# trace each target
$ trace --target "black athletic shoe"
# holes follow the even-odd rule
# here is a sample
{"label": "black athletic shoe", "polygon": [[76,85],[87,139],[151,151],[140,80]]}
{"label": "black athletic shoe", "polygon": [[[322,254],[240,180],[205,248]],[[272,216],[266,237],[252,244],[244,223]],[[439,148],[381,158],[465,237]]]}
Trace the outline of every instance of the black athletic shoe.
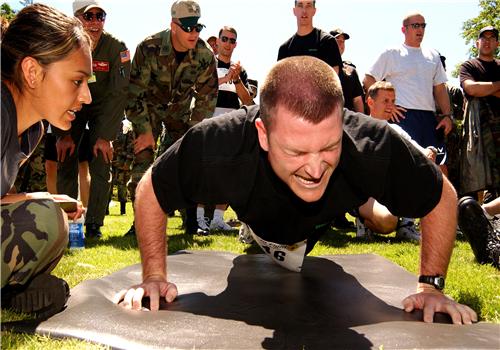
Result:
{"label": "black athletic shoe", "polygon": [[135,226],[133,223],[130,228],[125,234],[124,236],[126,237],[129,236],[136,236],[136,233]]}
{"label": "black athletic shoe", "polygon": [[468,196],[460,199],[458,206],[458,224],[461,230],[468,240],[477,261],[482,264],[490,262],[488,251],[487,249],[489,235],[493,236],[495,234],[494,230],[489,221],[484,214],[483,210],[477,201]]}
{"label": "black athletic shoe", "polygon": [[45,319],[61,311],[65,306],[70,294],[69,286],[64,280],[48,274],[41,274],[33,278],[26,286],[9,286],[2,288],[2,308],[7,308],[19,313],[25,313],[34,314],[41,319]]}
{"label": "black athletic shoe", "polygon": [[86,230],[85,237],[91,239],[99,239],[102,237],[102,233],[100,230],[100,226],[96,224],[87,224],[86,226]]}

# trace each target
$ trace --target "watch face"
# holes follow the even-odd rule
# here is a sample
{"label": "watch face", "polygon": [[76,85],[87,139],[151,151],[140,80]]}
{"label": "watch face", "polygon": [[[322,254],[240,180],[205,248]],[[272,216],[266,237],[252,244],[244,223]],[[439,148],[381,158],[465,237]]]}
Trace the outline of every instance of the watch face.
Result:
{"label": "watch face", "polygon": [[443,277],[436,277],[434,283],[437,288],[441,290],[444,288],[445,282]]}

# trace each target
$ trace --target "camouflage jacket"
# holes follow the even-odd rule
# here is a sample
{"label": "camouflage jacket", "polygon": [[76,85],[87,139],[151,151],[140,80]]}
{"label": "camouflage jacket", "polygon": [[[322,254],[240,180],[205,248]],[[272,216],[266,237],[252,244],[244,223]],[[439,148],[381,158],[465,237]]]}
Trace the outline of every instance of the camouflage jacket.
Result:
{"label": "camouflage jacket", "polygon": [[[171,40],[171,31],[168,29],[149,37],[139,44],[136,50],[132,64],[130,85],[129,86],[128,105],[126,109],[127,118],[132,122],[135,134],[141,134],[151,132],[155,122],[171,118],[185,122],[197,122],[213,115],[217,100],[218,82],[215,58],[211,50],[203,40],[199,39],[195,49],[189,50],[182,62],[177,63]],[[195,99],[194,106],[191,105],[193,97]]]}

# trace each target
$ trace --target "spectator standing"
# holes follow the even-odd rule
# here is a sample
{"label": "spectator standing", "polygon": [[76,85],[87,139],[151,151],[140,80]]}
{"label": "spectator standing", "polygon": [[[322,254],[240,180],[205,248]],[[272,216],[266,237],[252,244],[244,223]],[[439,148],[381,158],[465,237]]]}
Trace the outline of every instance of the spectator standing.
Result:
{"label": "spectator standing", "polygon": [[[365,75],[363,84],[366,92],[375,81],[386,80],[393,84],[397,92],[396,108],[394,109],[392,121],[397,123],[418,143],[423,147],[432,146],[438,150],[437,162],[446,174],[446,153],[444,138],[452,129],[452,115],[450,107],[450,103],[445,84],[447,80],[446,74],[440,60],[440,54],[435,50],[421,47],[427,25],[423,16],[418,13],[413,13],[406,16],[403,20],[401,31],[404,35],[405,40],[402,46],[385,50]],[[436,116],[436,103],[440,108],[443,114]]]}
{"label": "spectator standing", "polygon": [[[234,27],[225,26],[219,30],[219,36],[216,43],[218,48],[217,61],[217,69],[219,89],[216,107],[214,113],[214,117],[226,113],[239,109],[241,105],[249,105],[253,104],[253,100],[250,94],[247,73],[240,63],[231,61],[233,52],[237,45],[237,32]],[[198,234],[205,234],[212,230],[222,230],[226,231],[233,230],[233,227],[228,224],[224,221],[224,213],[227,207],[227,204],[217,204],[215,208],[213,217],[211,221],[205,215],[205,210],[203,205],[198,205],[197,210]]]}
{"label": "spectator standing", "polygon": [[[492,26],[486,26],[480,30],[476,45],[479,53],[478,57],[467,61],[462,64],[460,71],[460,82],[465,94],[468,106],[466,113],[464,125],[465,136],[479,133],[482,137],[481,143],[484,150],[482,157],[479,161],[483,166],[481,173],[475,169],[461,169],[461,193],[468,193],[488,189],[494,198],[499,197],[500,185],[500,60],[495,57],[498,47],[498,29]],[[478,103],[479,125],[473,120],[471,113],[467,114],[474,103]],[[469,152],[466,148],[461,152]],[[472,125],[477,129],[471,130]],[[477,183],[479,178],[481,183]]]}
{"label": "spectator standing", "polygon": [[313,18],[316,13],[316,0],[295,0],[295,4],[293,12],[297,22],[297,32],[293,36],[280,46],[278,54],[278,60],[294,56],[300,56],[304,55],[319,58],[331,66],[337,74],[342,66],[342,61],[338,46],[334,38],[329,34],[313,26]]}
{"label": "spectator standing", "polygon": [[[449,98],[445,84],[447,80],[446,74],[440,60],[440,56],[437,51],[421,47],[427,25],[423,16],[418,13],[413,13],[406,16],[403,21],[401,30],[405,38],[403,45],[397,48],[388,49],[383,52],[366,74],[363,83],[366,92],[375,81],[386,80],[393,84],[397,92],[396,107],[393,111],[392,121],[397,123],[422,147],[432,146],[438,150],[437,162],[446,175],[446,160],[445,137],[452,129],[453,119],[451,111]],[[436,117],[436,104],[443,113]],[[407,217],[408,223],[412,220]]]}
{"label": "spectator standing", "polygon": [[56,144],[58,159],[57,188],[60,193],[64,193],[76,198],[78,194],[78,179],[79,165],[78,148],[81,142],[87,122],[89,126],[89,137],[92,154],[92,159],[89,164],[91,178],[89,200],[85,221],[87,238],[100,238],[102,234],[100,228],[103,224],[108,202],[108,198],[111,185],[111,164],[113,157],[113,148],[112,143],[120,126],[126,101],[126,94],[129,81],[130,65],[130,54],[125,44],[103,30],[107,14],[100,3],[95,0],[77,0],[73,2],[73,14],[79,19],[92,39],[93,74],[89,82],[89,87],[94,101],[77,113],[77,117],[71,128],[70,134],[59,137]]}
{"label": "spectator standing", "polygon": [[[313,26],[313,19],[316,12],[316,0],[296,0],[293,11],[297,24],[297,32],[279,48],[278,56],[278,60],[295,56],[312,56],[320,59],[330,65],[338,75],[343,64],[341,56],[337,42],[333,36]],[[345,218],[345,214],[341,214],[333,220],[332,224],[338,228],[347,229],[353,228],[352,223]]]}
{"label": "spectator standing", "polygon": [[207,42],[210,46],[211,47],[214,54],[215,55],[219,54],[218,53],[217,38],[216,36],[210,36],[207,40]]}
{"label": "spectator standing", "polygon": [[[136,50],[132,64],[131,79],[128,97],[129,102],[126,109],[127,118],[131,121],[135,136],[134,149],[134,158],[129,185],[129,191],[134,201],[135,197],[135,187],[145,172],[153,162],[158,139],[161,134],[160,146],[156,153],[161,154],[174,142],[183,136],[189,127],[213,115],[217,100],[218,82],[215,57],[211,49],[199,36],[205,25],[198,23],[201,13],[200,5],[194,0],[177,0],[172,3],[170,28],[148,37],[139,44]],[[196,209],[196,201],[187,209],[186,232],[193,234],[197,232]],[[127,234],[135,234],[135,228],[133,224]]]}
{"label": "spectator standing", "polygon": [[[343,91],[345,104],[344,107],[354,111],[364,113],[363,89],[355,66],[352,62],[346,61],[342,61],[342,68],[339,72],[339,76]],[[345,41],[350,39],[350,35],[346,33],[340,28],[337,28],[329,32],[336,39],[341,56],[344,54],[345,48]]]}

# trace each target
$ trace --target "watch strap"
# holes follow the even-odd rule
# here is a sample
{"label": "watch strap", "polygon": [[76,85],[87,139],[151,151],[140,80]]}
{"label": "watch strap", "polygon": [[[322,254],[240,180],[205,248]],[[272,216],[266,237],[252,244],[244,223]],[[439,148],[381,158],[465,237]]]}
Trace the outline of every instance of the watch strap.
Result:
{"label": "watch strap", "polygon": [[426,275],[420,275],[418,281],[419,283],[423,283],[431,285],[434,287],[439,290],[443,290],[445,285],[445,281],[443,276],[439,275],[430,276]]}

